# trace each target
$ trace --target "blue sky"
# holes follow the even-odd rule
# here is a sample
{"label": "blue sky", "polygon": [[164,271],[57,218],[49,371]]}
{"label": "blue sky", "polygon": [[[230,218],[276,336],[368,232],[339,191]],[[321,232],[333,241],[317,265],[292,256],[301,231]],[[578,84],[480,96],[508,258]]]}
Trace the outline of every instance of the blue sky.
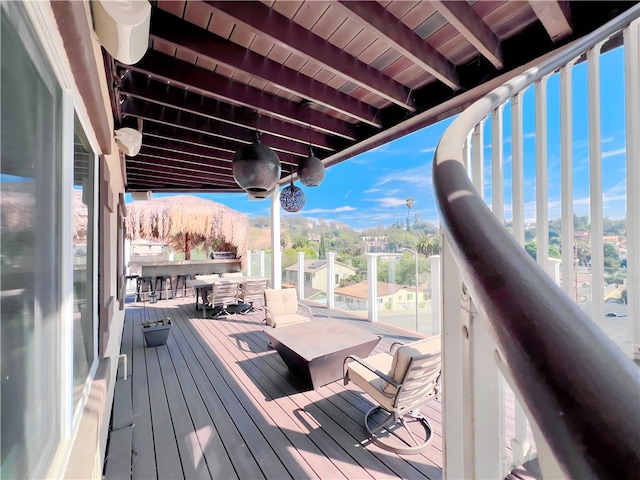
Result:
{"label": "blue sky", "polygon": [[[422,219],[437,223],[437,214],[432,187],[431,164],[434,150],[441,135],[453,119],[448,119],[360,155],[328,169],[323,183],[315,188],[302,187],[306,196],[306,205],[299,214],[309,218],[321,218],[346,223],[357,229],[403,221],[407,214],[405,199],[411,195],[416,203],[410,214],[419,213]],[[602,176],[604,215],[613,218],[625,218],[625,132],[623,111],[624,93],[623,49],[619,48],[601,57]],[[585,61],[573,68],[573,124],[574,210],[577,215],[589,215],[589,186],[587,104],[587,65]],[[560,218],[560,144],[559,75],[553,75],[548,82],[548,131],[549,219]],[[535,161],[535,135],[534,90],[531,86],[524,95],[525,218],[535,220]],[[198,194],[253,217],[270,215],[270,200],[249,201],[246,194]],[[510,108],[506,107],[504,118],[504,152],[505,218],[511,218],[511,173]],[[490,204],[491,148],[489,144],[491,136],[490,122],[485,123],[485,197]],[[283,216],[291,214],[282,211]]]}

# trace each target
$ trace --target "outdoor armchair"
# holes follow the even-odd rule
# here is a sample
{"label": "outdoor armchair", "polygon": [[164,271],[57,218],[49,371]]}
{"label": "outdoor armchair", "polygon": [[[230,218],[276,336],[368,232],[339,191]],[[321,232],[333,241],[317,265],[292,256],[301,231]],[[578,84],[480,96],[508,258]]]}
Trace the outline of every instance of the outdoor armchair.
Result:
{"label": "outdoor armchair", "polygon": [[266,323],[273,328],[303,322],[307,322],[313,319],[313,313],[309,307],[298,302],[296,289],[265,289],[265,301]]}
{"label": "outdoor armchair", "polygon": [[[223,315],[230,315],[231,313],[226,308],[232,305],[236,305],[238,301],[238,282],[232,281],[219,281],[213,283],[211,291],[207,298],[207,306],[213,308],[214,310],[210,317],[217,317]],[[203,306],[203,318],[206,317],[206,307]]]}
{"label": "outdoor armchair", "polygon": [[433,336],[426,339],[417,341],[404,345],[397,343],[392,344],[390,351],[370,356],[364,359],[351,355],[344,360],[344,381],[345,385],[352,381],[368,394],[377,404],[366,413],[364,423],[371,441],[382,448],[397,453],[417,453],[424,450],[430,443],[432,431],[427,419],[418,410],[421,404],[435,397],[438,393],[441,368],[441,344],[440,336]]}
{"label": "outdoor armchair", "polygon": [[250,307],[242,313],[257,311],[254,305],[254,302],[258,302],[262,305],[264,305],[264,297],[269,279],[249,279],[241,283],[238,298],[242,303],[250,305]]}

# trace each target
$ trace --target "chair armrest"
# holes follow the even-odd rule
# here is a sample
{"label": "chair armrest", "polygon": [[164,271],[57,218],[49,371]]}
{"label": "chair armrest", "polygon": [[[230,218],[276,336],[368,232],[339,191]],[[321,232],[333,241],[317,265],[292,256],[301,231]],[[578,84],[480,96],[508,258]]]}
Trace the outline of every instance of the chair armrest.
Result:
{"label": "chair armrest", "polygon": [[348,366],[351,361],[355,361],[387,382],[397,388],[398,388],[402,385],[400,384],[383,372],[369,364],[366,361],[355,355],[348,355],[345,359],[343,363],[343,369],[344,385],[347,385],[349,381],[348,374]]}
{"label": "chair armrest", "polygon": [[395,341],[397,342],[393,342],[390,346],[389,352],[392,354],[394,353],[396,349],[400,347],[405,345],[404,343]]}
{"label": "chair armrest", "polygon": [[313,313],[310,307],[306,305],[299,303],[298,304],[298,313],[303,315],[313,320],[314,318]]}

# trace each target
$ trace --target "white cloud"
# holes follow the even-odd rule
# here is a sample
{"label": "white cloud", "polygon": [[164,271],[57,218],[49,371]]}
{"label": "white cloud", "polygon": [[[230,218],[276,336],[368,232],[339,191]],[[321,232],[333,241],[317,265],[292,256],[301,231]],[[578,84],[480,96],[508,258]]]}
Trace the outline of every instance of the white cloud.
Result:
{"label": "white cloud", "polygon": [[623,154],[627,153],[626,152],[626,147],[625,147],[615,150],[605,151],[607,152],[602,152],[602,159]]}
{"label": "white cloud", "polygon": [[428,153],[435,152],[435,151],[437,147],[429,147],[431,148],[426,148],[421,150],[421,153]]}
{"label": "white cloud", "polygon": [[344,199],[346,200],[350,194],[351,192],[351,190],[350,190],[345,194]]}
{"label": "white cloud", "polygon": [[380,207],[391,207],[406,206],[406,198],[390,197],[383,197],[374,200],[378,202]]}
{"label": "white cloud", "polygon": [[430,164],[423,164],[423,165],[409,169],[398,170],[389,173],[379,178],[375,185],[379,186],[384,185],[390,182],[403,182],[413,184],[418,184],[425,187],[432,185],[431,169]]}
{"label": "white cloud", "polygon": [[304,213],[307,214],[331,213],[351,212],[356,210],[356,208],[351,206],[342,206],[344,207],[339,207],[331,209],[323,209],[321,208],[305,210]]}

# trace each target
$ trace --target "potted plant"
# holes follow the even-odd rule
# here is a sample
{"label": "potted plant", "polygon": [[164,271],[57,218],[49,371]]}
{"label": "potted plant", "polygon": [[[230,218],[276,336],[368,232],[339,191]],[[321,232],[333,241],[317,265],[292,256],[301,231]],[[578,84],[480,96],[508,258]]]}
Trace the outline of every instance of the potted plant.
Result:
{"label": "potted plant", "polygon": [[154,347],[165,344],[168,338],[171,326],[171,320],[168,318],[159,320],[142,322],[142,330],[147,346]]}

